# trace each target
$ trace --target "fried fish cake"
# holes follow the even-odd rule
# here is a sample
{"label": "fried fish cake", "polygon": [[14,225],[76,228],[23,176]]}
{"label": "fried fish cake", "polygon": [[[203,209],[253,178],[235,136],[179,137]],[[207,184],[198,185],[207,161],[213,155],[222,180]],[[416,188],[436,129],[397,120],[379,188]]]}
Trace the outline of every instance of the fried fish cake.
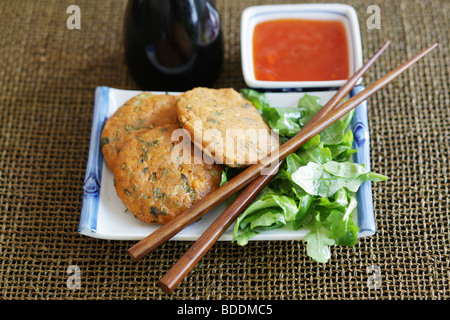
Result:
{"label": "fried fish cake", "polygon": [[101,136],[101,146],[105,161],[112,171],[116,165],[116,160],[118,155],[128,139],[132,138],[141,134],[155,125],[174,124],[178,124],[176,105],[177,96],[169,95],[155,95],[151,93],[144,92],[129,100],[114,113],[105,123]]}
{"label": "fried fish cake", "polygon": [[195,152],[194,146],[187,136],[182,141],[192,147],[185,154],[183,149],[177,149],[179,141],[172,141],[172,133],[176,130],[182,130],[179,125],[164,125],[162,126],[155,126],[144,133],[129,140],[122,148],[117,158],[118,164],[114,170],[114,183],[117,194],[126,206],[139,220],[149,223],[164,224],[182,213],[193,204],[218,187],[221,180],[222,166],[215,164],[206,164],[200,152]]}
{"label": "fried fish cake", "polygon": [[225,164],[231,167],[237,167],[246,166],[257,162],[279,147],[279,137],[271,131],[259,112],[250,101],[243,98],[238,92],[231,88],[219,89],[212,89],[199,87],[181,94],[177,102],[178,118],[182,126],[190,132],[192,141],[203,151],[215,159],[217,163]]}

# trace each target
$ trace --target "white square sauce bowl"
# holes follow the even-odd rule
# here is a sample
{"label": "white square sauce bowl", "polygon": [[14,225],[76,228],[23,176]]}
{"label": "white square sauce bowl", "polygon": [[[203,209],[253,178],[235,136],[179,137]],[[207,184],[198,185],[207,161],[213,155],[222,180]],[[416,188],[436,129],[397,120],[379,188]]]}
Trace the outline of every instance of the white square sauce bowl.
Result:
{"label": "white square sauce bowl", "polygon": [[[362,66],[363,62],[360,32],[357,14],[352,6],[341,4],[290,4],[288,5],[265,5],[249,7],[244,10],[241,17],[241,50],[242,70],[244,79],[248,87],[256,89],[299,90],[307,88],[317,89],[326,88],[336,88],[341,87],[352,74]],[[330,22],[338,22],[342,24],[347,45],[340,46],[347,49],[347,54],[348,76],[344,79],[323,79],[319,80],[315,79],[288,80],[278,79],[259,79],[256,77],[254,55],[254,43],[253,39],[255,27],[259,24],[276,20],[285,20],[290,21],[294,20]],[[279,41],[286,41],[286,37],[277,37],[276,39],[272,38],[268,39],[270,43],[274,44]],[[310,35],[314,35],[314,31],[309,30],[304,32],[306,36]],[[333,52],[333,48],[330,49],[328,44],[327,52]],[[327,38],[322,38],[322,44],[327,42]],[[302,41],[303,35],[298,41]]]}

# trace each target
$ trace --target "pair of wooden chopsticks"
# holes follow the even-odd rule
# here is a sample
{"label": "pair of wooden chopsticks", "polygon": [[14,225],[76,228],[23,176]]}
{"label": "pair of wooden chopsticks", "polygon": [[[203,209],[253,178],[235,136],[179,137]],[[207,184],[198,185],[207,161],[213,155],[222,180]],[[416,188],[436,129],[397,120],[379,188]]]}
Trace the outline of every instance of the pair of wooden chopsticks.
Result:
{"label": "pair of wooden chopsticks", "polygon": [[[202,200],[195,204],[182,215],[168,223],[163,225],[154,232],[130,248],[128,251],[133,260],[137,261],[192,223],[196,221],[216,205],[244,187],[249,185],[190,248],[181,258],[161,279],[158,284],[166,293],[171,293],[176,287],[227,229],[238,216],[251,202],[267,184],[284,163],[284,159],[290,154],[297,151],[302,145],[367,99],[402,73],[437,46],[434,44],[403,64],[368,86],[362,91],[343,103],[337,106],[353,87],[356,83],[387,47],[391,43],[388,41],[365,65],[352,76],[349,80],[298,134],[280,146],[275,156],[267,156],[258,163],[251,166],[219,188],[210,193]],[[262,176],[261,171],[270,165],[270,170]]]}

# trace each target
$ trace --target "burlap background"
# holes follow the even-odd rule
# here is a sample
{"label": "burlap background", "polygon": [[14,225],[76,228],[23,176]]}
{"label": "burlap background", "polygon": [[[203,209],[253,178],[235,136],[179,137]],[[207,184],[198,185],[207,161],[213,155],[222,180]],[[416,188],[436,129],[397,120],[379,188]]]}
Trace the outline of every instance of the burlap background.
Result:
{"label": "burlap background", "polygon": [[[124,65],[121,30],[125,0],[106,1],[62,0],[46,1],[0,0],[0,298],[5,299],[333,299],[448,299],[450,294],[449,281],[449,121],[450,114],[448,34],[449,1],[399,1],[365,0],[341,1],[354,6],[359,15],[364,56],[368,57],[389,38],[393,43],[363,80],[366,85],[434,42],[441,45],[414,67],[369,100],[369,118],[372,141],[372,168],[391,177],[387,182],[374,184],[373,193],[377,227],[376,235],[363,239],[353,248],[333,248],[331,261],[321,266],[307,257],[304,243],[294,241],[252,242],[244,248],[227,242],[218,242],[172,295],[166,295],[156,284],[159,279],[190,246],[190,242],[168,242],[137,264],[130,260],[126,250],[135,242],[98,240],[78,235],[77,231],[90,134],[95,87],[102,85],[128,89],[136,88]],[[224,69],[216,87],[245,87],[241,74],[239,32],[241,11],[246,7],[271,1],[217,0],[223,23],[226,45]],[[67,30],[67,6],[75,4],[81,8],[81,30]],[[381,30],[366,27],[367,7],[373,3],[381,8]],[[81,289],[69,289],[67,267],[77,265],[81,271]],[[379,267],[380,287],[371,289],[368,284],[374,274],[368,270],[370,266]]]}

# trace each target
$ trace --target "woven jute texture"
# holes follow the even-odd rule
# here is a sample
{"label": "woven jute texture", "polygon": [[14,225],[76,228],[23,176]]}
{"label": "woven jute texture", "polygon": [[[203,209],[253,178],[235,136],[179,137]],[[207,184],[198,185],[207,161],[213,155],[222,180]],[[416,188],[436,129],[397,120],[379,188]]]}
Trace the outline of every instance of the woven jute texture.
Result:
{"label": "woven jute texture", "polygon": [[[125,0],[87,1],[80,0],[26,1],[0,0],[0,297],[7,300],[20,299],[274,299],[448,299],[450,295],[449,238],[449,190],[450,87],[449,82],[450,58],[448,53],[449,1],[371,1],[367,0],[341,1],[353,6],[358,12],[364,58],[370,57],[388,38],[392,44],[365,76],[362,84],[369,84],[434,42],[439,42],[439,47],[368,101],[372,170],[389,176],[389,181],[373,184],[373,197],[377,228],[376,235],[361,239],[354,248],[333,247],[330,261],[324,265],[314,262],[306,254],[305,244],[300,241],[259,241],[240,247],[230,242],[218,242],[170,296],[157,287],[157,282],[189,247],[191,242],[169,241],[139,262],[132,262],[126,250],[136,242],[95,239],[79,235],[77,230],[81,209],[82,189],[89,147],[95,87],[102,86],[137,90],[124,62],[122,40],[122,25]],[[241,72],[240,43],[240,16],[245,7],[267,3],[284,3],[280,1],[217,0],[225,37],[225,64],[216,87],[245,88]],[[66,25],[68,6],[74,4],[81,8],[81,29],[69,30]],[[381,29],[368,29],[368,7],[374,4],[380,7]],[[80,273],[80,288],[68,286],[70,266],[78,266]]]}

